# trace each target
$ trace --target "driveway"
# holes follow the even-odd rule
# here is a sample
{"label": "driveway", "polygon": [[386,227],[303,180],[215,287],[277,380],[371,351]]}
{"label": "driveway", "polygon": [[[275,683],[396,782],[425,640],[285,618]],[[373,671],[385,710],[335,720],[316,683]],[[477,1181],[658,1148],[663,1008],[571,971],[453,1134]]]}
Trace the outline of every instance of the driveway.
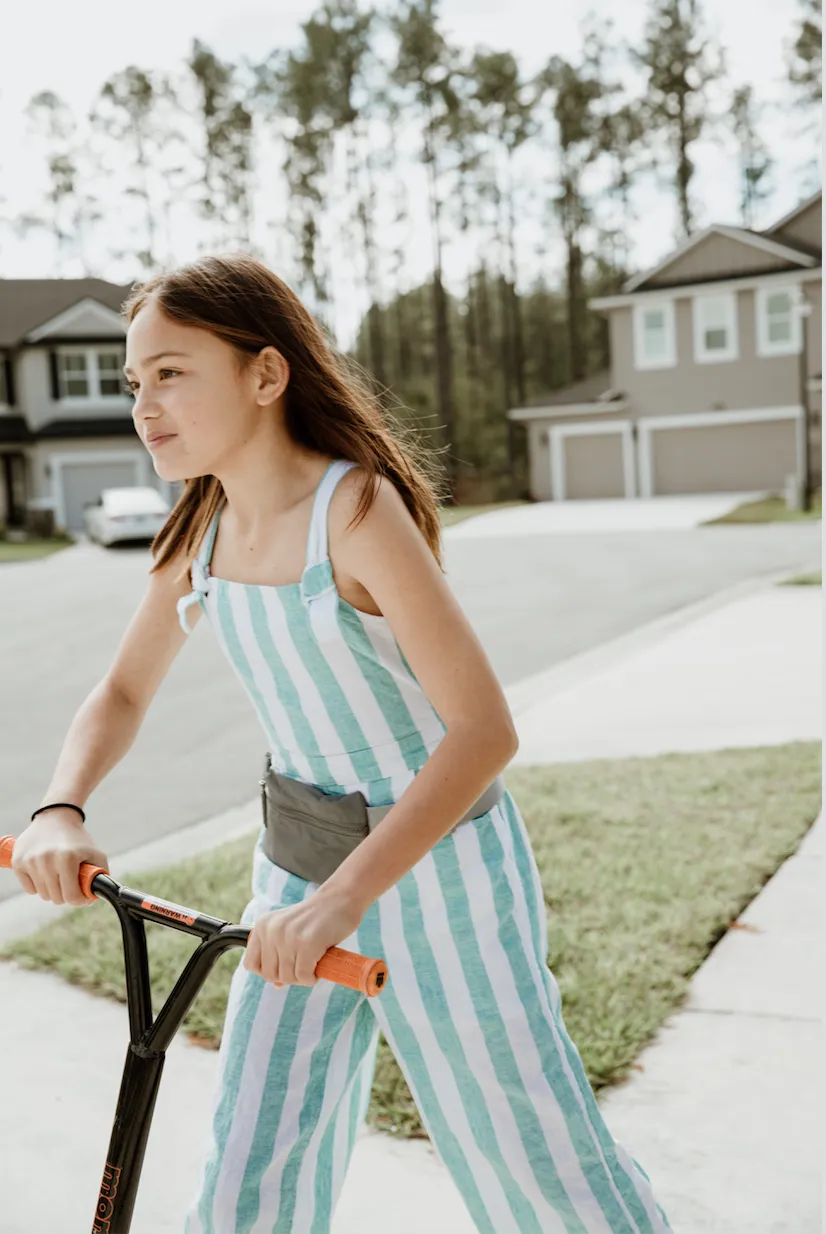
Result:
{"label": "driveway", "polygon": [[460,539],[540,535],[566,535],[580,533],[676,530],[694,528],[712,519],[721,517],[740,505],[766,496],[765,492],[659,496],[648,499],[544,501],[495,511],[464,521],[449,529],[447,535]]}
{"label": "driveway", "polygon": [[[819,567],[820,523],[800,523],[559,534],[469,534],[472,522],[450,530],[445,537],[446,576],[505,687],[744,579]],[[150,559],[147,549],[104,549],[85,542],[40,561],[0,565],[0,641],[3,671],[0,717],[0,833],[20,834],[47,788],[68,727],[77,708],[105,672],[143,592]],[[207,622],[200,621],[149,709],[134,746],[90,797],[88,829],[107,854],[114,855],[253,799],[263,759],[264,737],[248,699],[217,648]],[[0,879],[0,900],[19,892],[14,877]],[[505,511],[472,520],[482,527],[509,512]],[[543,519],[547,512],[531,506],[525,512]]]}

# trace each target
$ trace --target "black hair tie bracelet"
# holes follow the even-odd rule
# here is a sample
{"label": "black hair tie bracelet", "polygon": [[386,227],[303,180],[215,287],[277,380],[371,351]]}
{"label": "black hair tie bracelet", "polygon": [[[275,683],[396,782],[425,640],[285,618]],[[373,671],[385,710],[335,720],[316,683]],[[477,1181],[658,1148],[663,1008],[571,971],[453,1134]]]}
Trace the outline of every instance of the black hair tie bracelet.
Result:
{"label": "black hair tie bracelet", "polygon": [[45,805],[35,810],[31,816],[31,822],[41,812],[49,809],[61,807],[70,808],[79,812],[85,825],[86,817],[84,810],[80,807],[72,803],[52,803],[49,805]]}

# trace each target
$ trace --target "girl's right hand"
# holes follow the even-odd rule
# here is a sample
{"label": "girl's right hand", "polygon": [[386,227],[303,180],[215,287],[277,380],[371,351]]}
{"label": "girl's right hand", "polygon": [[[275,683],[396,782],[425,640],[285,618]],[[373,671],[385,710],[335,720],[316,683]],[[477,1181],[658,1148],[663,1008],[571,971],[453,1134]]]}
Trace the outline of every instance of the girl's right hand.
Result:
{"label": "girl's right hand", "polygon": [[108,870],[108,857],[96,844],[73,810],[55,808],[38,815],[15,841],[12,862],[12,868],[27,894],[36,894],[59,905],[81,906],[94,903],[94,899],[83,895],[79,882],[79,867],[84,861]]}

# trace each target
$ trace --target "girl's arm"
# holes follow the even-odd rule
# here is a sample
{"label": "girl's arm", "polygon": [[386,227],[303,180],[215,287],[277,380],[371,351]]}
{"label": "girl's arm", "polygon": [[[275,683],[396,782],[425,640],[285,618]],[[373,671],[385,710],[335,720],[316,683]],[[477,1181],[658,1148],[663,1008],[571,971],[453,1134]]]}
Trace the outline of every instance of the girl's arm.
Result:
{"label": "girl's arm", "polygon": [[452,827],[510,761],[518,748],[518,737],[503,690],[476,635],[396,488],[383,477],[371,509],[355,529],[346,529],[355,512],[360,485],[354,478],[361,469],[354,468],[341,479],[330,504],[330,542],[339,573],[353,577],[368,590],[387,620],[413,672],[448,731],[384,820],[318,889],[330,897],[342,896],[363,911],[417,863]]}

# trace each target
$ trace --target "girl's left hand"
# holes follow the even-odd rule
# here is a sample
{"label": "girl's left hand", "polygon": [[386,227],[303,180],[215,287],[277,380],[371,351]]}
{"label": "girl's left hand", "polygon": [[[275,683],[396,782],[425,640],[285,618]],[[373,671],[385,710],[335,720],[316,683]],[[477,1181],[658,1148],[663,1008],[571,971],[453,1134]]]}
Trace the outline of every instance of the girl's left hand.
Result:
{"label": "girl's left hand", "polygon": [[319,980],[315,975],[315,968],[326,951],[350,936],[359,925],[363,915],[355,906],[343,900],[326,896],[317,891],[301,903],[264,914],[252,926],[243,961],[245,967],[278,987],[288,984],[312,986]]}

